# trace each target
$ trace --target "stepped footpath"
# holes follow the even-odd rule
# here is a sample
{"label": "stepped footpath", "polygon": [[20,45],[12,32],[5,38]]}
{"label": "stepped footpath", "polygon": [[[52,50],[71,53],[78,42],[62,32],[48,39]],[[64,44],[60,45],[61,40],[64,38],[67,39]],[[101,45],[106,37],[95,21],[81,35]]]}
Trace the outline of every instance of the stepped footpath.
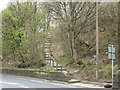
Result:
{"label": "stepped footpath", "polygon": [[66,68],[63,67],[55,58],[52,53],[52,31],[50,30],[47,32],[46,39],[44,47],[44,56],[47,69],[48,68],[54,69],[58,71],[59,72],[61,72],[67,75],[68,74],[68,70],[67,72]]}
{"label": "stepped footpath", "polygon": [[[53,69],[57,70],[57,71],[62,73],[67,76],[69,76],[69,71],[65,70],[67,69],[59,63],[52,53],[52,43],[53,45],[52,38],[52,30],[49,30],[47,33],[44,47],[44,57],[46,65],[46,68]],[[74,83],[81,82],[79,80],[71,79],[70,78],[69,83]]]}

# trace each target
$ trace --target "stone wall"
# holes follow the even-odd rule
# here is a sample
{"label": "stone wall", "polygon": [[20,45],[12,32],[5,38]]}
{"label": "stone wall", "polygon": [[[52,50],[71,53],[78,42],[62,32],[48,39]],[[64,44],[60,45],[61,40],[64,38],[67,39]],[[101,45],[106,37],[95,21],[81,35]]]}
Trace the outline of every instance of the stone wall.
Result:
{"label": "stone wall", "polygon": [[120,69],[118,73],[119,74],[114,74],[114,78],[113,85],[113,90],[120,90]]}
{"label": "stone wall", "polygon": [[2,69],[2,73],[5,74],[17,75],[22,76],[33,77],[42,79],[53,80],[65,82],[69,82],[70,78],[62,73],[60,72],[56,72],[44,71],[40,71],[26,70],[20,70],[6,69]]}

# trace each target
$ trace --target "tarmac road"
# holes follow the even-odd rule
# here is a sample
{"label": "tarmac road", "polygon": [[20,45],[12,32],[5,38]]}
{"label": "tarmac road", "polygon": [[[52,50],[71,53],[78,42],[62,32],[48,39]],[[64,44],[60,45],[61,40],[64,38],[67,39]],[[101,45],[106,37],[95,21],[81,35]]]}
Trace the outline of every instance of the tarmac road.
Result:
{"label": "tarmac road", "polygon": [[78,87],[62,84],[61,84],[50,82],[37,80],[30,78],[18,77],[14,76],[16,77],[12,76],[4,75],[1,76],[0,74],[0,77],[2,77],[2,80],[0,80],[0,84],[2,85],[2,88],[80,88],[82,87]]}
{"label": "tarmac road", "polygon": [[[113,90],[111,89],[97,88],[88,88],[81,86],[80,87],[68,85],[69,84],[60,84],[48,81],[41,80],[41,81],[36,79],[30,78],[19,77],[18,75],[18,77],[16,76],[0,75],[0,79],[2,76],[2,80],[0,80],[0,86],[1,84],[3,89],[1,90],[48,90],[48,88],[51,90]],[[23,89],[20,89],[21,88]]]}

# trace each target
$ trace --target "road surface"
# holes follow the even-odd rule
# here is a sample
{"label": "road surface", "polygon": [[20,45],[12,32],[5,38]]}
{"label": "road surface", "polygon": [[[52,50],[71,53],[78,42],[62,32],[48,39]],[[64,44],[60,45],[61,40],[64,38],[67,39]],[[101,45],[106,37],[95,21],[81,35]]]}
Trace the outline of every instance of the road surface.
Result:
{"label": "road surface", "polygon": [[[81,86],[79,87],[75,86],[77,87],[73,86],[71,86],[66,84],[65,86],[65,84],[61,84],[55,83],[48,81],[43,81],[43,80],[41,81],[36,79],[30,78],[21,77],[15,76],[1,75],[0,76],[0,87],[2,84],[2,88],[5,88],[1,90],[43,90],[42,88],[51,88],[51,90],[56,90],[55,88],[60,88],[58,89],[57,90],[111,90],[113,89],[109,89],[101,88],[102,89],[98,88],[94,89],[95,88],[86,88],[82,86],[81,88]],[[49,89],[44,89],[44,90],[48,90]],[[21,88],[23,89],[18,89]]]}
{"label": "road surface", "polygon": [[2,76],[2,80],[0,80],[0,84],[2,85],[2,88],[82,88],[80,87],[76,87],[68,85],[55,83],[52,82],[42,81],[34,79],[21,77],[18,77],[14,76],[16,77],[13,76],[4,75],[0,76],[1,78]]}

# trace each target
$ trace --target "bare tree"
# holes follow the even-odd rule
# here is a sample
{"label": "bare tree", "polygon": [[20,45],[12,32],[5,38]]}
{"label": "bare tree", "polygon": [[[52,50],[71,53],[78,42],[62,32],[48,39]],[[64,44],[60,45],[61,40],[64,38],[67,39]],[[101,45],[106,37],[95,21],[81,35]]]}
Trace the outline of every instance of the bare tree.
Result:
{"label": "bare tree", "polygon": [[90,31],[92,27],[93,29],[94,25],[92,25],[95,21],[94,16],[95,18],[95,3],[79,2],[55,2],[57,3],[53,3],[52,6],[52,10],[57,18],[60,20],[60,24],[62,27],[62,29],[64,25],[64,30],[61,30],[65,33],[67,33],[67,35],[70,47],[72,59],[71,58],[71,63],[76,63],[78,58],[77,57],[77,53],[76,49],[77,49],[76,43],[77,39],[81,33]]}

